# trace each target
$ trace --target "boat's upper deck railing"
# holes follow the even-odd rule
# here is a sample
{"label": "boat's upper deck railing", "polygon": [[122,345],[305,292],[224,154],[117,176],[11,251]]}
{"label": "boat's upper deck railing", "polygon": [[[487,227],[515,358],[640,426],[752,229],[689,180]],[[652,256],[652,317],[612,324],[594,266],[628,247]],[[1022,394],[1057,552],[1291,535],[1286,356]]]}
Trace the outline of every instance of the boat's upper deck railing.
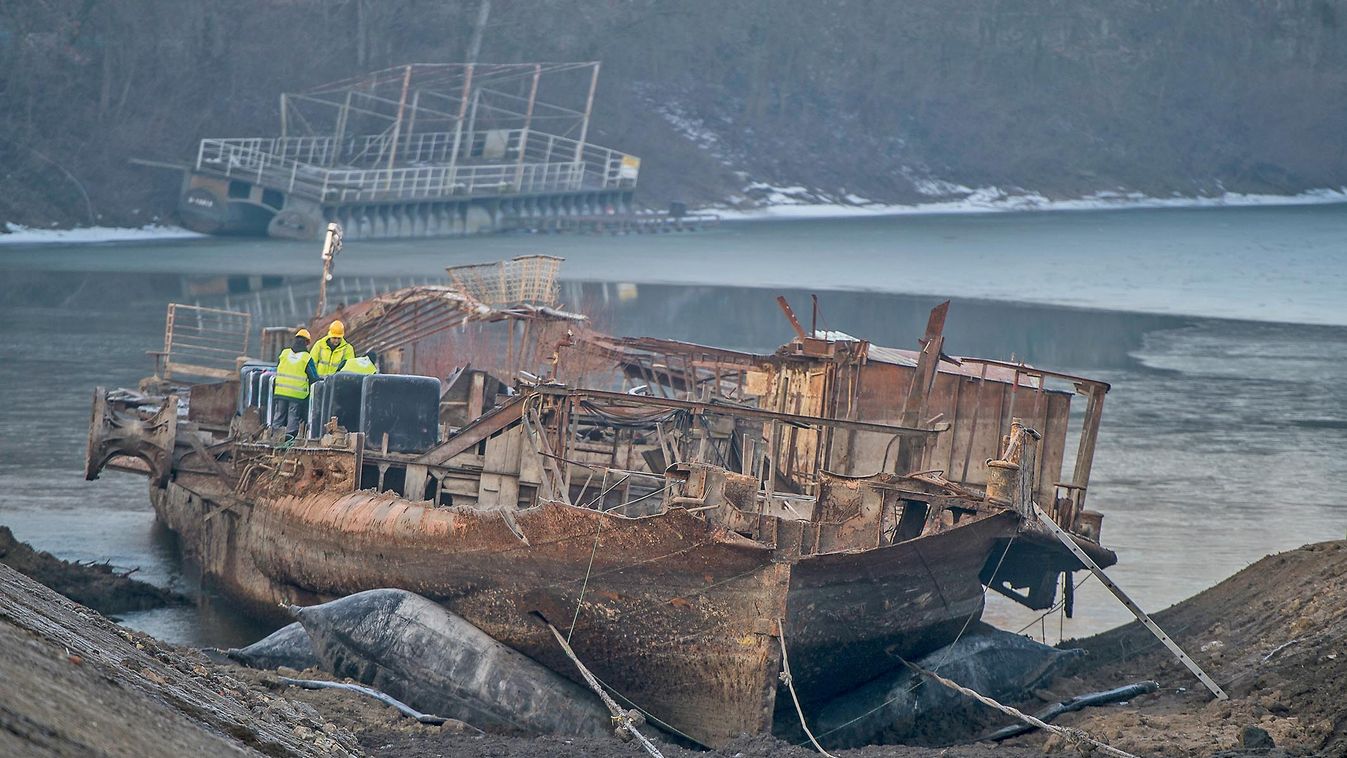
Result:
{"label": "boat's upper deck railing", "polygon": [[543,132],[517,129],[463,135],[450,132],[422,133],[399,139],[395,151],[391,135],[360,135],[338,140],[332,136],[310,137],[206,139],[200,143],[195,168],[199,171],[248,181],[326,203],[342,203],[428,199],[462,196],[634,188],[639,171],[639,159],[610,149]]}
{"label": "boat's upper deck railing", "polygon": [[236,360],[247,353],[251,323],[251,314],[243,312],[175,303],[167,305],[163,350],[149,353],[155,358],[155,376],[166,380],[193,377],[217,380],[233,378],[236,374]]}

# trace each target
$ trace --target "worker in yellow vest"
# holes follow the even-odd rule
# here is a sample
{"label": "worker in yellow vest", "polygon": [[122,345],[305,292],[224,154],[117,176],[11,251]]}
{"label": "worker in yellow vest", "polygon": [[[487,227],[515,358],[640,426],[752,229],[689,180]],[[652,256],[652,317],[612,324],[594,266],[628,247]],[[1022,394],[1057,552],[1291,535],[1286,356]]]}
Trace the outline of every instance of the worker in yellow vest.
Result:
{"label": "worker in yellow vest", "polygon": [[370,350],[365,355],[356,357],[346,361],[340,370],[340,373],[348,373],[369,375],[379,373],[377,362],[378,357],[376,351]]}
{"label": "worker in yellow vest", "polygon": [[273,396],[273,415],[271,422],[274,427],[284,421],[289,435],[296,436],[301,419],[306,417],[310,385],[319,380],[315,364],[308,350],[311,336],[307,329],[301,328],[296,331],[292,346],[282,351],[278,357]]}
{"label": "worker in yellow vest", "polygon": [[345,362],[355,357],[355,350],[344,338],[345,331],[343,322],[335,319],[330,325],[326,337],[316,347],[313,352],[313,357],[319,377],[323,377],[337,373]]}

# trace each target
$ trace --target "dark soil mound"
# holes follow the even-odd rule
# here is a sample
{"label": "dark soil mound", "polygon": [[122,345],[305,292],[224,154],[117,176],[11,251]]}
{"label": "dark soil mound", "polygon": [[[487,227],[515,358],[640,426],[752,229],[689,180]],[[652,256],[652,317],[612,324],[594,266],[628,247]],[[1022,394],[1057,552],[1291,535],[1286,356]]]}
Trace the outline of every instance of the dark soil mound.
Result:
{"label": "dark soil mound", "polygon": [[46,552],[37,551],[27,544],[17,540],[8,527],[0,526],[0,562],[75,601],[105,614],[115,614],[161,607],[166,605],[187,602],[186,596],[131,578],[126,574],[118,574],[109,564],[87,564],[61,560]]}
{"label": "dark soil mound", "polygon": [[1347,712],[1343,706],[1344,685],[1347,681],[1347,540],[1315,544],[1264,558],[1216,586],[1152,616],[1227,692],[1231,700],[1219,702],[1137,622],[1086,639],[1065,642],[1064,647],[1080,647],[1090,652],[1073,676],[1056,680],[1050,690],[1063,694],[1079,694],[1152,677],[1161,683],[1161,691],[1135,699],[1129,706],[1096,709],[1062,718],[1062,725],[1078,726],[1120,748],[1145,755],[1209,755],[1237,748],[1241,731],[1252,725],[1268,731],[1278,747],[1292,754],[1347,755]]}

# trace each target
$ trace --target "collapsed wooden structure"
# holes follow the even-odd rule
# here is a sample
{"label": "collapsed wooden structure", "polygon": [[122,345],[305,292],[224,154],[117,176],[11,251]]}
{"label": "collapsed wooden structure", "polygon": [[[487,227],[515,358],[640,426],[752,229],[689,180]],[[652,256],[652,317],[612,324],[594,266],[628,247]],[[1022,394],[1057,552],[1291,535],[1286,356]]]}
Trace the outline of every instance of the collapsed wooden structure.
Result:
{"label": "collapsed wooden structure", "polygon": [[[93,479],[105,465],[145,473],[157,513],[211,580],[264,614],[280,603],[308,604],[376,587],[400,587],[432,598],[508,645],[566,676],[575,674],[547,627],[567,628],[570,645],[614,695],[671,731],[708,746],[772,728],[781,663],[778,637],[787,639],[795,686],[808,708],[952,640],[983,608],[984,585],[1037,609],[1049,607],[1080,562],[1034,519],[1033,504],[1040,504],[1094,562],[1109,566],[1116,557],[1099,544],[1101,516],[1083,506],[1107,383],[1012,363],[949,356],[942,350],[946,303],[934,311],[918,350],[887,349],[840,333],[805,332],[784,305],[797,337],[774,354],[755,354],[661,339],[612,337],[535,292],[535,302],[484,303],[460,284],[395,291],[315,320],[312,329],[341,316],[354,339],[378,348],[394,370],[445,377],[436,444],[408,453],[331,421],[290,442],[253,406],[240,409],[238,381],[180,385],[161,377],[136,391],[96,391],[86,474]],[[1072,396],[1087,401],[1070,472],[1066,472]]]}

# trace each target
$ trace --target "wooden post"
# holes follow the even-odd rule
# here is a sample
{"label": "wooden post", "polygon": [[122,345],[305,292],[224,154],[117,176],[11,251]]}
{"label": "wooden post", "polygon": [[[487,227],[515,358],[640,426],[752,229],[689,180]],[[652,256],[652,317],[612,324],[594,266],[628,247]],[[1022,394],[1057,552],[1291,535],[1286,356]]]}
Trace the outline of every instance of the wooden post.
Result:
{"label": "wooden post", "polygon": [[769,424],[767,473],[764,502],[763,506],[759,508],[758,531],[756,538],[764,541],[765,521],[765,510],[770,507],[775,490],[775,482],[777,475],[777,467],[776,458],[778,450],[777,441],[779,434],[779,421],[774,419]]}
{"label": "wooden post", "polygon": [[802,342],[806,339],[806,335],[795,314],[784,296],[778,296],[777,301],[778,305],[785,315],[789,322],[798,339]]}
{"label": "wooden post", "polygon": [[1088,486],[1094,453],[1102,416],[1103,394],[1098,386],[1085,385],[1081,392],[1087,396],[1087,404],[1071,483],[1077,487],[1073,512],[1078,513],[1083,510]]}
{"label": "wooden post", "polygon": [[490,16],[491,0],[480,0],[477,17],[475,22],[466,57],[466,63],[475,63],[480,55],[481,46],[484,38],[484,33]]}
{"label": "wooden post", "polygon": [[472,145],[475,139],[475,127],[479,102],[480,101],[481,89],[473,91],[471,105],[468,112],[467,135],[467,139],[463,146],[464,157],[470,157]]}
{"label": "wooden post", "polygon": [[322,254],[323,271],[320,279],[318,300],[314,319],[321,318],[326,309],[328,282],[332,279],[335,260],[336,255],[341,251],[343,232],[339,224],[333,222],[328,224]]}
{"label": "wooden post", "polygon": [[[943,344],[943,329],[950,302],[946,300],[931,311],[925,333],[924,341],[903,408],[900,425],[915,428],[922,423],[929,392],[936,378]],[[901,440],[894,473],[904,475],[916,471],[922,464],[926,441],[924,437]]]}
{"label": "wooden post", "polygon": [[[404,140],[404,149],[410,152],[411,146],[411,140],[414,130],[414,126],[419,105],[419,101],[420,89],[413,91],[408,124]],[[420,153],[413,155],[413,160],[421,160]]]}
{"label": "wooden post", "polygon": [[485,405],[485,374],[479,371],[472,373],[467,402],[466,415],[467,422],[470,423],[482,415]]}
{"label": "wooden post", "polygon": [[349,89],[346,93],[344,105],[339,110],[334,138],[333,152],[329,158],[328,165],[332,165],[338,162],[338,157],[342,155],[342,144],[346,127],[349,119],[349,114],[353,92]]}

